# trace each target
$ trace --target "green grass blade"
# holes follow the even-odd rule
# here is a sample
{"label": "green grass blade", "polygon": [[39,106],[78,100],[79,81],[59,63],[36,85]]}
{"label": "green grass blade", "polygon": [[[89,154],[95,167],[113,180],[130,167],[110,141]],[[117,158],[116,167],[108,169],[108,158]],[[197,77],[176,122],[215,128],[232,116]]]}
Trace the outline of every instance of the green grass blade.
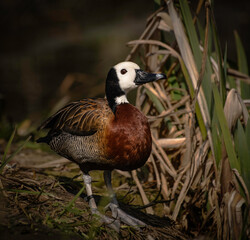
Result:
{"label": "green grass blade", "polygon": [[232,141],[231,136],[226,119],[224,113],[222,101],[218,90],[216,85],[214,83],[213,85],[213,91],[215,106],[215,111],[219,121],[220,127],[222,131],[223,138],[228,156],[231,167],[232,168],[236,168],[239,172],[240,173],[241,172],[240,165],[237,159],[236,155]]}
{"label": "green grass blade", "polygon": [[[247,60],[243,46],[239,36],[237,32],[236,31],[234,32],[235,38],[237,52],[238,64],[239,71],[247,75],[248,75],[248,67]],[[240,83],[241,89],[241,95],[243,99],[248,99],[250,96],[250,85],[247,84],[241,81]]]}
{"label": "green grass blade", "polygon": [[246,128],[246,137],[247,145],[250,146],[250,121],[248,118],[248,122]]}
{"label": "green grass blade", "polygon": [[183,16],[183,20],[186,27],[187,32],[190,43],[194,56],[195,61],[197,66],[198,71],[200,70],[201,66],[202,53],[201,52],[199,48],[199,42],[198,38],[193,22],[191,13],[187,0],[183,0],[179,2],[181,7],[181,11]]}
{"label": "green grass blade", "polygon": [[5,149],[4,154],[2,159],[2,163],[4,163],[8,152],[10,147],[15,135],[16,131],[16,126],[12,133],[10,138]]}
{"label": "green grass blade", "polygon": [[214,43],[216,55],[216,62],[218,63],[219,73],[220,90],[220,94],[222,98],[222,104],[224,105],[226,98],[226,81],[224,76],[224,72],[222,60],[222,52],[220,44],[219,39],[217,32],[215,21],[215,17],[214,16],[212,11],[211,26],[213,37]]}
{"label": "green grass blade", "polygon": [[200,40],[204,46],[205,36],[205,30],[202,25],[199,19],[197,19],[197,26],[200,38]]}
{"label": "green grass blade", "polygon": [[162,104],[159,99],[154,95],[156,94],[153,94],[150,90],[146,89],[145,88],[146,93],[151,100],[154,104],[156,108],[159,113],[163,112],[165,110]]}
{"label": "green grass blade", "polygon": [[[200,108],[197,102],[195,105],[195,111],[197,119],[201,132],[203,139],[206,139],[207,135],[207,132],[201,112]],[[180,60],[180,64],[182,71],[183,74],[186,81],[187,85],[189,89],[189,92],[192,98],[194,98],[194,90],[192,82],[187,69],[183,61],[184,60]]]}
{"label": "green grass blade", "polygon": [[214,146],[215,159],[216,161],[217,166],[219,166],[219,163],[221,159],[222,155],[222,148],[221,135],[217,132],[221,129],[218,129],[218,125],[219,125],[218,119],[214,108],[214,113],[213,115],[211,131],[212,131],[212,135]]}
{"label": "green grass blade", "polygon": [[[246,135],[240,120],[238,120],[236,133],[235,136],[235,147],[240,161],[242,176],[249,190],[250,188],[250,151],[249,147],[250,145],[248,145]],[[248,125],[250,125],[249,122],[248,120]],[[247,130],[249,131],[249,126]]]}
{"label": "green grass blade", "polygon": [[67,205],[64,209],[60,215],[61,218],[67,210],[68,212],[73,205],[79,196],[81,195],[85,188],[85,186],[83,186],[80,190],[74,197]]}
{"label": "green grass blade", "polygon": [[[207,132],[201,112],[200,108],[197,102],[195,105],[195,111],[197,119],[201,132],[203,139],[206,139],[207,135]],[[194,90],[191,79],[189,75],[188,71],[183,61],[184,60],[180,60],[180,64],[182,71],[183,74],[187,84],[189,91],[190,94],[193,99],[194,97]]]}
{"label": "green grass blade", "polygon": [[[195,61],[198,71],[200,71],[202,63],[202,53],[200,49],[200,45],[198,37],[193,21],[190,9],[187,0],[182,0],[184,1],[180,1],[180,4],[183,17],[183,20],[186,27],[187,33],[190,43],[194,57]],[[206,103],[208,107],[209,111],[211,111],[211,107],[212,91],[211,81],[212,69],[210,63],[209,56],[207,56],[206,60],[206,64],[205,66],[206,68],[202,82],[202,86],[206,100]],[[203,31],[203,34],[205,34],[205,31]],[[208,37],[209,40],[212,37]]]}
{"label": "green grass blade", "polygon": [[246,157],[246,159],[242,161],[245,161],[241,163],[242,168],[242,172],[243,178],[247,186],[248,190],[250,189],[250,147],[249,149],[250,143],[250,121],[249,119],[245,130],[244,146],[244,152],[240,154],[242,154],[246,153],[247,155],[242,157]]}
{"label": "green grass blade", "polygon": [[[30,140],[31,136],[29,136],[18,148],[14,153],[13,153],[4,161],[3,162],[0,167],[0,173],[1,173],[3,169],[10,160],[18,153],[19,153],[29,140]],[[12,135],[9,141],[11,145],[12,139],[13,141]],[[16,131],[12,132],[15,133],[15,132]]]}

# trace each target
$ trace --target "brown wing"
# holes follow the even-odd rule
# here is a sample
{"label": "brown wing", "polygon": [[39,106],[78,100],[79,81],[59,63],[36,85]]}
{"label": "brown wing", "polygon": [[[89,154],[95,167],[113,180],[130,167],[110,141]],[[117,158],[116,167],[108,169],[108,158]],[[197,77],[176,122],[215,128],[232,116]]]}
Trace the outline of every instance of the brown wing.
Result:
{"label": "brown wing", "polygon": [[84,99],[79,101],[73,102],[67,105],[49,118],[40,126],[38,130],[46,128],[51,129],[51,132],[61,130],[77,135],[90,135],[94,134],[97,130],[102,128],[105,121],[109,116],[113,114],[111,110],[108,105],[107,101],[104,99]]}

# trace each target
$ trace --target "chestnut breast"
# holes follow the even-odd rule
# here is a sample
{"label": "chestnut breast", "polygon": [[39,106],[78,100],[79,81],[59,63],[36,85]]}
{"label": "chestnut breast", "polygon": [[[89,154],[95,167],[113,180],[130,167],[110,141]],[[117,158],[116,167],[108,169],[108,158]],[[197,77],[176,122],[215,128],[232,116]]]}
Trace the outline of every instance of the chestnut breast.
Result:
{"label": "chestnut breast", "polygon": [[136,108],[130,104],[125,103],[117,106],[116,113],[107,126],[105,136],[105,149],[106,155],[109,160],[109,164],[114,168],[122,170],[132,170],[140,167],[144,165],[148,158],[151,152],[152,144],[151,134],[149,125],[146,117]]}

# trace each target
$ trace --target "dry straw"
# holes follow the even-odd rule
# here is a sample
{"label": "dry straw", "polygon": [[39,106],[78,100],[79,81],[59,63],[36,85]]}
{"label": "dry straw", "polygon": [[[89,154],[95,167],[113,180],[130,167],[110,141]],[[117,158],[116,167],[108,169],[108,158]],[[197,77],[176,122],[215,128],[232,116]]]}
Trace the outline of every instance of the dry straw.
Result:
{"label": "dry straw", "polygon": [[[248,183],[249,175],[242,170],[242,157],[238,152],[236,139],[239,134],[246,134],[244,145],[250,128],[248,119],[249,113],[239,93],[234,88],[227,93],[226,88],[232,81],[237,82],[241,81],[245,84],[250,84],[248,74],[231,68],[227,68],[226,58],[222,60],[222,56],[212,11],[209,1],[199,1],[196,11],[196,16],[192,19],[188,3],[184,0],[175,5],[173,1],[169,1],[148,18],[147,27],[138,40],[127,42],[132,49],[126,60],[139,59],[144,64],[146,69],[154,72],[161,71],[166,71],[168,78],[165,82],[154,83],[138,89],[136,104],[147,116],[151,125],[153,142],[152,153],[147,164],[153,175],[157,189],[161,191],[162,198],[171,201],[163,205],[165,215],[170,217],[195,236],[203,232],[210,232],[212,236],[221,239],[237,239],[241,236],[246,237],[249,233],[249,202]],[[142,185],[138,181],[137,172],[133,171],[133,176],[143,200],[144,204],[148,204],[149,200]],[[204,28],[195,24],[199,21],[197,17],[204,7],[206,23]],[[153,213],[155,208],[150,208],[146,212]],[[212,40],[215,48],[208,47]]]}

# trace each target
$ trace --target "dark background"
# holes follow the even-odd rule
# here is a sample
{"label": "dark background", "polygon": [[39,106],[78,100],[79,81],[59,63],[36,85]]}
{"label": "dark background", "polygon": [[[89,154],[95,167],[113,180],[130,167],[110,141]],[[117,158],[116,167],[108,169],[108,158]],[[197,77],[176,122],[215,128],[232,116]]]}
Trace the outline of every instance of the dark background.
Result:
{"label": "dark background", "polygon": [[[12,121],[20,121],[26,118],[30,117],[35,119],[41,117],[41,112],[49,109],[65,94],[66,88],[71,99],[79,99],[85,97],[104,96],[104,82],[108,69],[118,62],[123,61],[129,52],[129,48],[126,47],[126,42],[138,38],[146,26],[146,19],[157,8],[153,0],[134,0],[120,1],[110,0],[106,1],[96,0],[59,0],[55,1],[49,0],[2,0],[0,4],[1,28],[0,61],[0,114],[4,114]],[[237,30],[245,48],[249,60],[250,58],[250,13],[250,1],[230,1],[215,1],[215,14],[222,47],[227,43],[229,58],[236,62],[236,55],[233,31]],[[71,80],[75,83],[69,88],[65,87]],[[196,7],[198,0],[191,2]],[[64,86],[61,85],[64,80]]]}

